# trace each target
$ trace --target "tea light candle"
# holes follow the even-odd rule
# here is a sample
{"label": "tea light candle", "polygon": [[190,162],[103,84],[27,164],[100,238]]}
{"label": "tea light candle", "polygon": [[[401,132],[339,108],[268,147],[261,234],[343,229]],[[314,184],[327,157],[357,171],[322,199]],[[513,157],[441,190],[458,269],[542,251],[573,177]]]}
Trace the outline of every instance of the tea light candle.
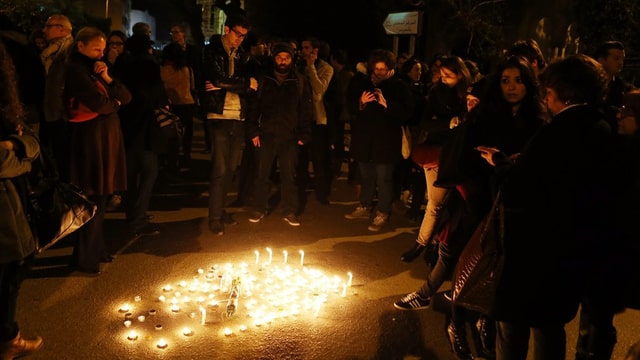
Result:
{"label": "tea light candle", "polygon": [[160,295],[158,298],[158,299],[160,302],[164,302],[166,301],[166,297],[164,295]]}
{"label": "tea light candle", "polygon": [[155,325],[155,329],[158,330],[162,330],[163,328],[164,327],[160,324],[156,324],[158,325]]}
{"label": "tea light candle", "polygon": [[158,342],[156,346],[161,349],[164,349],[168,347],[168,343],[163,339],[161,338]]}
{"label": "tea light candle", "polygon": [[206,309],[204,307],[200,306],[201,318],[201,325],[205,325],[206,323],[206,314],[207,316]]}
{"label": "tea light candle", "polygon": [[134,301],[137,302],[141,301],[141,297],[140,295],[136,295],[134,298]]}
{"label": "tea light candle", "polygon": [[155,309],[151,309],[150,311],[149,309],[149,315],[150,315],[152,316],[157,314],[157,311]]}
{"label": "tea light candle", "polygon": [[163,291],[168,292],[172,290],[172,286],[168,284],[163,287]]}
{"label": "tea light candle", "polygon": [[299,250],[300,258],[300,265],[303,266],[304,262],[304,252],[303,250]]}
{"label": "tea light candle", "polygon": [[146,318],[145,317],[144,315],[141,315],[137,317],[138,321],[143,322],[144,322]]}
{"label": "tea light candle", "polygon": [[283,253],[284,260],[284,264],[287,264],[287,260],[288,254],[287,250],[284,250]]}
{"label": "tea light candle", "polygon": [[130,307],[129,303],[126,303],[122,305],[119,310],[121,312],[128,313],[130,311]]}
{"label": "tea light candle", "polygon": [[179,312],[180,310],[179,306],[177,304],[173,304],[171,310],[173,312]]}
{"label": "tea light candle", "polygon": [[189,336],[193,335],[193,331],[190,328],[186,327],[184,327],[182,332],[184,336]]}
{"label": "tea light candle", "polygon": [[131,320],[125,320],[124,322],[124,326],[126,327],[130,327],[132,323]]}
{"label": "tea light candle", "polygon": [[247,326],[243,324],[241,326],[240,324],[239,330],[243,332],[247,330]]}
{"label": "tea light candle", "polygon": [[231,329],[227,327],[227,328],[224,329],[224,335],[226,336],[230,336],[232,334],[232,330]]}
{"label": "tea light candle", "polygon": [[134,341],[138,339],[138,336],[136,332],[132,330],[128,335],[127,338],[129,340]]}
{"label": "tea light candle", "polygon": [[204,273],[204,269],[200,268],[199,268],[197,272],[199,273],[197,274],[203,274]]}
{"label": "tea light candle", "polygon": [[129,312],[125,314],[125,320],[129,320],[131,319],[133,315],[133,314]]}

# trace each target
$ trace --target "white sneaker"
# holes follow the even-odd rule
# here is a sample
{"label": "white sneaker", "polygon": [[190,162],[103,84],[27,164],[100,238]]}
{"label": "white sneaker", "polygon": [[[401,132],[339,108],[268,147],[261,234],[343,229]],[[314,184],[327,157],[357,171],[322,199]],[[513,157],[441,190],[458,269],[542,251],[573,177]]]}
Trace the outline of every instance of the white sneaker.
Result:
{"label": "white sneaker", "polygon": [[347,219],[370,219],[371,215],[371,209],[367,207],[362,206],[358,206],[352,213],[346,214],[343,216]]}
{"label": "white sneaker", "polygon": [[381,230],[382,226],[387,223],[388,217],[388,215],[378,211],[372,221],[368,227],[368,230],[376,232]]}

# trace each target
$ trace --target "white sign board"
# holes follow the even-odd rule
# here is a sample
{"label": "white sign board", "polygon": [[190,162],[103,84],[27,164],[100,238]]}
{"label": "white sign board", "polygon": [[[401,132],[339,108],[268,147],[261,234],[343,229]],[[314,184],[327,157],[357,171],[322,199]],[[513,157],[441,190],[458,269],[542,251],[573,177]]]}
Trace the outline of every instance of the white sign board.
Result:
{"label": "white sign board", "polygon": [[419,31],[419,24],[420,14],[417,10],[412,12],[389,13],[383,24],[383,25],[388,35],[417,35]]}

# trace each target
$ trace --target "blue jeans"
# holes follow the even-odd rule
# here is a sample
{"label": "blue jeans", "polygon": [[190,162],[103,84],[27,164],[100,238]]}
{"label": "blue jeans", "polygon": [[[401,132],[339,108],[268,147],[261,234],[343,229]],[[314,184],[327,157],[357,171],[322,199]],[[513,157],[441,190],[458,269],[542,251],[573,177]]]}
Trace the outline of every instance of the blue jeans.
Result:
{"label": "blue jeans", "polygon": [[135,230],[145,226],[147,222],[146,217],[154,185],[158,175],[159,162],[157,153],[146,150],[131,150],[126,153],[127,169],[126,215],[127,221],[130,227]]}
{"label": "blue jeans", "polygon": [[298,188],[295,181],[295,177],[297,158],[299,150],[296,140],[279,141],[272,136],[266,135],[261,135],[260,140],[261,146],[256,149],[256,160],[258,165],[257,178],[255,184],[255,206],[257,211],[267,211],[271,169],[275,158],[277,157],[279,166],[281,184],[280,195],[281,193],[282,211],[283,215],[287,215],[291,213],[297,213],[299,205]]}
{"label": "blue jeans", "polygon": [[360,196],[360,202],[362,206],[371,207],[377,187],[378,199],[377,210],[385,214],[390,214],[391,210],[393,195],[393,176],[395,165],[394,163],[375,163],[358,161],[358,165],[361,175],[362,188]]}
{"label": "blue jeans", "polygon": [[212,145],[212,167],[210,179],[209,194],[209,221],[221,219],[225,205],[225,200],[233,179],[234,174],[240,164],[245,143],[245,122],[237,120],[213,120],[207,122]]}

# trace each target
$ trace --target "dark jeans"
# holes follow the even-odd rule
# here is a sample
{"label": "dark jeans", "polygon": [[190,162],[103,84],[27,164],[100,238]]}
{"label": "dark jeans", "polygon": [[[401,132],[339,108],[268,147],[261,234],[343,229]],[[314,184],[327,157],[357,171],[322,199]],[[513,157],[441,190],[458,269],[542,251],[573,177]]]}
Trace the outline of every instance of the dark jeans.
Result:
{"label": "dark jeans", "polygon": [[274,159],[277,157],[280,171],[282,211],[283,215],[297,212],[299,205],[298,188],[295,181],[295,177],[297,158],[299,150],[296,140],[279,141],[272,136],[266,135],[260,136],[261,147],[255,149],[258,168],[257,177],[255,184],[255,206],[258,211],[268,211],[268,200],[270,181],[270,176]]}
{"label": "dark jeans", "polygon": [[376,190],[377,188],[378,198],[377,210],[388,215],[391,211],[393,196],[393,178],[395,163],[375,163],[358,161],[358,166],[361,175],[362,189],[360,197],[360,202],[362,206],[371,207]]}
{"label": "dark jeans", "polygon": [[305,187],[309,181],[308,164],[310,159],[313,165],[314,183],[315,197],[321,202],[327,202],[330,195],[332,181],[331,146],[329,130],[326,125],[313,125],[312,132],[312,140],[310,144],[300,147],[300,156],[298,164],[298,184]]}
{"label": "dark jeans", "polygon": [[255,158],[255,153],[251,139],[247,139],[245,143],[245,147],[243,151],[242,158],[237,173],[237,205],[244,205],[247,200],[252,199],[255,179],[256,178],[257,166]]}
{"label": "dark jeans", "polygon": [[127,178],[126,207],[126,217],[129,227],[134,230],[141,228],[147,224],[146,216],[153,190],[158,174],[158,155],[152,151],[144,150],[132,150],[127,152],[126,156],[127,162]]}
{"label": "dark jeans", "polygon": [[540,328],[530,328],[528,324],[520,324],[511,322],[497,321],[497,328],[496,351],[496,360],[527,360],[530,332],[533,336],[533,359],[538,360],[565,360],[566,350],[566,335],[563,323],[553,324]]}
{"label": "dark jeans", "polygon": [[187,161],[191,159],[192,146],[193,142],[194,120],[195,113],[196,109],[195,105],[173,105],[172,110],[175,114],[179,116],[184,127],[184,134],[181,140],[182,154],[181,156],[183,161]]}
{"label": "dark jeans", "polygon": [[237,120],[210,120],[207,124],[209,127],[209,132],[213,148],[212,153],[212,166],[209,191],[209,220],[220,219],[222,215],[225,204],[226,197],[233,179],[234,174],[240,164],[246,140],[245,135],[245,122]]}
{"label": "dark jeans", "polygon": [[53,164],[48,164],[53,171],[64,181],[68,181],[69,177],[70,139],[70,132],[68,124],[64,119],[52,122],[41,121],[39,135],[42,151],[47,153],[47,158],[53,160]]}
{"label": "dark jeans", "polygon": [[31,268],[33,256],[30,256],[23,260],[15,261],[8,263],[0,264],[0,343],[11,340],[16,337],[19,330],[18,324],[15,319],[17,305],[19,292],[21,285],[26,273]]}

